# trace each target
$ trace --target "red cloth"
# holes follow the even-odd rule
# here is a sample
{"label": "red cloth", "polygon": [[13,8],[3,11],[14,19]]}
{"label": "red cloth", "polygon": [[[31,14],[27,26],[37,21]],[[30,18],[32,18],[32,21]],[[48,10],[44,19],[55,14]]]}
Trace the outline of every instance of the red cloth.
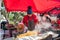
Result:
{"label": "red cloth", "polygon": [[35,12],[38,12],[47,11],[55,7],[56,6],[60,5],[60,2],[58,2],[50,0],[3,0],[4,2],[5,7],[7,10],[8,11],[26,11],[28,6],[32,6],[32,10]]}
{"label": "red cloth", "polygon": [[60,2],[60,0],[52,0],[55,1]]}
{"label": "red cloth", "polygon": [[57,23],[60,24],[60,20],[57,20]]}
{"label": "red cloth", "polygon": [[31,21],[33,17],[33,19],[35,24],[39,21],[38,20],[36,16],[37,15],[32,14],[31,18],[30,16],[29,18],[28,15],[24,16],[23,21],[24,25],[25,23],[27,27],[28,24],[28,20],[30,19]]}

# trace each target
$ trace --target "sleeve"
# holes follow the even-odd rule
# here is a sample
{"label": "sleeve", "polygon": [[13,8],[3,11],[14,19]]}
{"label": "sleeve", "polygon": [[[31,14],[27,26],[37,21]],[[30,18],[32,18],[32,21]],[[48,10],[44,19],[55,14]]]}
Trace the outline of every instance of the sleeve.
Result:
{"label": "sleeve", "polygon": [[27,17],[25,15],[22,22],[26,25],[27,21]]}
{"label": "sleeve", "polygon": [[25,17],[24,17],[22,22],[25,24]]}
{"label": "sleeve", "polygon": [[34,15],[34,22],[37,23],[38,21],[38,19],[36,15]]}

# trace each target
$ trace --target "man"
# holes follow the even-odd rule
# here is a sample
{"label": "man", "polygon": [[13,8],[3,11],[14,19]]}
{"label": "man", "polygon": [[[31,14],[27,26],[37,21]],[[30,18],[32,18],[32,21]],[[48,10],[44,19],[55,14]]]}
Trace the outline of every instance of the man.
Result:
{"label": "man", "polygon": [[22,34],[27,32],[27,27],[25,27],[23,23],[19,23],[17,26],[17,28],[18,34]]}
{"label": "man", "polygon": [[38,20],[36,16],[36,15],[33,14],[31,6],[29,6],[27,11],[27,15],[25,17],[24,15],[23,22],[23,23],[29,28],[27,29],[31,31],[35,29],[35,25],[37,24]]}

